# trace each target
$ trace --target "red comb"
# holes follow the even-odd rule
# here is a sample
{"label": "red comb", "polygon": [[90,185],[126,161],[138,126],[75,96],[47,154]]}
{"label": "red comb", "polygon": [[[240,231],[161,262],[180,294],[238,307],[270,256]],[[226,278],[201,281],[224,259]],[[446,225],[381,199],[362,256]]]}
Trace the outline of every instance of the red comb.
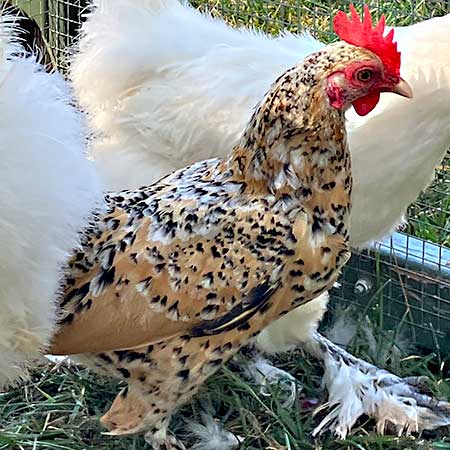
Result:
{"label": "red comb", "polygon": [[387,71],[392,75],[398,77],[400,76],[400,68],[401,60],[400,53],[397,49],[397,43],[393,42],[394,34],[393,28],[386,36],[383,35],[385,30],[385,19],[384,14],[377,25],[373,28],[371,14],[368,6],[364,5],[364,18],[362,22],[354,6],[350,4],[351,20],[343,11],[339,11],[334,18],[334,29],[336,34],[344,41],[350,44],[368,49],[377,55],[382,61]]}

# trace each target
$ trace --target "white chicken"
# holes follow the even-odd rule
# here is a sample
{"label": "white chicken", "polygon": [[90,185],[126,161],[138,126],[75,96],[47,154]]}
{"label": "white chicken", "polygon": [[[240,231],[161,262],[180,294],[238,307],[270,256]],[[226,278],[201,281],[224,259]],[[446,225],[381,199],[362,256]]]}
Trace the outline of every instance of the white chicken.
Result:
{"label": "white chicken", "polygon": [[55,329],[56,311],[56,299],[59,288],[62,266],[78,242],[78,233],[100,194],[99,183],[91,162],[86,159],[86,131],[84,121],[73,105],[73,99],[68,85],[59,74],[47,74],[34,57],[21,56],[21,47],[16,39],[16,16],[0,16],[0,246],[0,386],[17,380],[26,376],[26,367],[46,346]]}
{"label": "white chicken", "polygon": [[[255,104],[276,76],[296,61],[324,45],[307,35],[297,36],[289,34],[275,39],[253,31],[233,29],[174,0],[94,0],[95,7],[83,27],[83,35],[72,65],[71,76],[81,103],[89,113],[98,138],[93,141],[91,151],[109,188],[114,189],[133,187],[149,183],[171,171],[197,160],[224,154],[242,130]],[[404,74],[414,91],[414,102],[392,97],[385,97],[376,111],[363,118],[352,114],[348,117],[354,176],[351,240],[354,247],[360,247],[387,234],[399,224],[407,207],[432,178],[434,170],[450,144],[450,15],[408,27],[395,29],[403,60]],[[448,406],[420,394],[410,380],[403,380],[353,357],[317,333],[317,326],[327,306],[328,296],[321,296],[309,305],[297,309],[265,330],[257,339],[259,349],[271,353],[283,351],[299,345],[324,361],[325,379],[333,409],[316,431],[329,427],[344,438],[360,415],[365,414],[376,418],[380,431],[390,422],[402,433],[450,424]],[[255,371],[267,366],[257,361],[250,369]]]}

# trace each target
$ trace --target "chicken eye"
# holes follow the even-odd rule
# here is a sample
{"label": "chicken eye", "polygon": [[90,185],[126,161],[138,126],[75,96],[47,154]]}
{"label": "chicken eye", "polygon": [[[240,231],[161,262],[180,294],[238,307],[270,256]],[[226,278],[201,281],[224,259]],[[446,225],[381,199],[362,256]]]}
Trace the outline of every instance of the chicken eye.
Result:
{"label": "chicken eye", "polygon": [[363,69],[358,72],[357,71],[356,77],[358,81],[363,82],[367,82],[371,80],[373,76],[373,71],[370,69]]}

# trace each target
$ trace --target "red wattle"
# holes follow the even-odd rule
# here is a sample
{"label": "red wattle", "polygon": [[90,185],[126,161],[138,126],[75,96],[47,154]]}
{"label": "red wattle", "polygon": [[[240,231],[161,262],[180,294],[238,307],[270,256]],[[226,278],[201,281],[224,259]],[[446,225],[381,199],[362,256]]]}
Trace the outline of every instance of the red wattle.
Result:
{"label": "red wattle", "polygon": [[362,116],[366,115],[374,109],[379,101],[380,97],[380,92],[373,92],[363,97],[358,99],[353,102],[353,106],[358,115]]}

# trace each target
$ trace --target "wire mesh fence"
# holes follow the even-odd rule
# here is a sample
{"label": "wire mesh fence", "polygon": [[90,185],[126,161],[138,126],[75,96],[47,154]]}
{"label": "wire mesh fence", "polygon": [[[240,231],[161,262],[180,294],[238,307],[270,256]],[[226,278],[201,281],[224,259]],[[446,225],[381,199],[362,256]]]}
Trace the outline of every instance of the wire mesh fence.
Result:
{"label": "wire mesh fence", "polygon": [[331,25],[334,14],[340,9],[348,10],[349,3],[360,5],[367,3],[375,15],[385,14],[388,24],[400,26],[413,23],[450,12],[449,2],[445,0],[430,0],[426,1],[404,0],[375,0],[365,2],[360,0],[319,1],[314,0],[192,0],[192,4],[203,10],[207,10],[226,19],[231,25],[249,26],[261,29],[267,32],[276,33],[286,30],[297,33],[306,28],[321,40],[326,41],[333,38]]}
{"label": "wire mesh fence", "polygon": [[65,72],[67,68],[67,51],[73,43],[78,33],[85,8],[89,6],[89,0],[6,0],[17,6],[24,12],[35,20],[41,28],[43,32],[56,67]]}
{"label": "wire mesh fence", "polygon": [[[402,232],[376,245],[372,249],[354,255],[344,271],[341,288],[334,290],[335,305],[358,305],[364,316],[378,321],[379,325],[393,330],[393,335],[403,333],[410,340],[430,349],[450,352],[450,152],[438,169],[434,182],[409,209],[409,220]],[[350,2],[361,7],[362,1],[274,0],[191,0],[194,6],[223,18],[234,26],[254,27],[273,34],[288,30],[297,34],[305,29],[324,42],[332,40],[331,18],[338,9],[347,8]],[[83,18],[83,12],[89,5],[89,0],[10,0],[37,21],[43,31],[57,67],[62,71],[66,70],[67,48],[73,43]],[[388,25],[407,25],[432,17],[450,13],[450,0],[379,0],[367,2],[375,15],[385,13]]]}

